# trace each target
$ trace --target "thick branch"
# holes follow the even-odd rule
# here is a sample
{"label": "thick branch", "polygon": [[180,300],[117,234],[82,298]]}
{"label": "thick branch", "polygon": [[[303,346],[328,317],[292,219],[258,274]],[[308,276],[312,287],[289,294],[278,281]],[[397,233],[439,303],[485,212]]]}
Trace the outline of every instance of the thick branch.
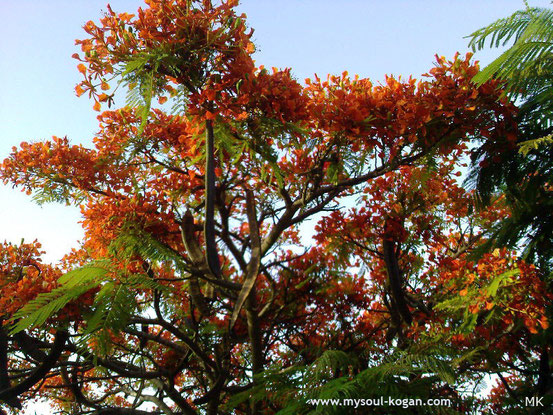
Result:
{"label": "thick branch", "polygon": [[215,238],[215,226],[214,213],[215,197],[215,159],[214,138],[213,125],[211,120],[206,120],[206,170],[205,193],[206,197],[205,206],[205,228],[204,228],[206,248],[206,257],[208,265],[212,273],[219,279],[221,275],[221,270]]}
{"label": "thick branch", "polygon": [[61,330],[56,333],[55,339],[52,345],[50,352],[47,357],[40,366],[35,369],[24,381],[12,387],[0,391],[0,400],[6,400],[17,396],[27,391],[43,379],[46,374],[55,366],[60,356],[64,349],[65,344],[69,336],[68,332],[64,330]]}
{"label": "thick branch", "polygon": [[[199,270],[199,272],[204,274],[208,272],[200,247],[194,235],[194,220],[191,213],[187,211],[180,226],[182,239],[188,254],[195,268]],[[205,298],[202,293],[198,281],[198,277],[197,273],[193,271],[189,279],[189,292],[193,302],[204,316],[210,315],[211,311],[206,302]]]}
{"label": "thick branch", "polygon": [[197,415],[197,412],[191,406],[186,399],[182,397],[178,391],[172,387],[162,382],[162,388],[169,398],[173,400],[178,407],[182,410],[184,414],[189,415]]}
{"label": "thick branch", "polygon": [[152,321],[153,324],[158,324],[174,335],[174,336],[183,341],[200,360],[208,367],[214,370],[217,370],[217,367],[211,358],[203,352],[196,342],[195,342],[188,336],[183,332],[176,327],[171,324],[163,318],[159,305],[159,297],[157,294],[154,303],[154,308],[156,313],[157,319]]}
{"label": "thick branch", "polygon": [[402,319],[406,324],[410,325],[412,321],[412,317],[405,298],[402,285],[402,278],[395,250],[395,243],[387,238],[383,238],[383,254],[385,262],[393,301]]}
{"label": "thick branch", "polygon": [[259,225],[257,221],[254,197],[252,190],[246,190],[247,214],[250,231],[251,249],[251,257],[247,267],[247,273],[241,290],[235,305],[230,323],[230,329],[232,329],[238,317],[240,311],[247,298],[252,290],[259,272],[261,261],[261,244],[259,230]]}
{"label": "thick branch", "polygon": [[548,390],[551,383],[551,370],[549,360],[549,354],[546,346],[544,346],[541,352],[539,364],[539,374],[537,383],[536,387],[536,391],[539,396],[543,396]]}
{"label": "thick branch", "polygon": [[[11,389],[10,379],[8,372],[8,337],[3,326],[3,321],[4,320],[0,319],[0,390],[2,391]],[[10,407],[21,409],[22,407],[21,403],[16,394],[3,399]]]}

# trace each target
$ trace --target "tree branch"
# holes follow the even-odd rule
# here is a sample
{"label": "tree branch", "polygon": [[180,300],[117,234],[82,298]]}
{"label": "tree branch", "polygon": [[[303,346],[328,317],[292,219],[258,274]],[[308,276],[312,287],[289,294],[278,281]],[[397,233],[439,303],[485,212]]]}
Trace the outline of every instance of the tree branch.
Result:
{"label": "tree branch", "polygon": [[49,354],[43,362],[41,366],[37,367],[27,378],[20,383],[12,387],[0,391],[0,400],[6,400],[17,396],[29,390],[36,384],[56,365],[57,361],[64,349],[65,344],[69,336],[68,332],[64,330],[59,330],[56,334]]}

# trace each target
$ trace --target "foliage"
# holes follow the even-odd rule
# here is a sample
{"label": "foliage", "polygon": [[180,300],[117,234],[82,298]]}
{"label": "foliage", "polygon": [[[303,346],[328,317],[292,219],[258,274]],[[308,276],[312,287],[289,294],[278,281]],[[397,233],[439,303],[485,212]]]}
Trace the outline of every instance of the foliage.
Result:
{"label": "foliage", "polygon": [[507,18],[496,21],[472,34],[470,44],[475,50],[486,47],[486,41],[490,39],[490,46],[506,45],[509,41],[514,40],[513,45],[473,78],[477,83],[486,81],[493,76],[503,79],[510,95],[520,101],[520,109],[517,116],[519,125],[517,137],[519,151],[513,149],[500,155],[490,154],[483,148],[473,154],[473,167],[469,182],[476,187],[483,202],[487,203],[496,191],[504,193],[513,214],[496,230],[495,241],[496,246],[524,246],[523,257],[540,265],[545,272],[549,272],[553,255],[552,242],[550,236],[553,229],[551,219],[546,212],[550,212],[551,152],[550,140],[551,126],[552,71],[549,66],[551,62],[551,48],[553,40],[553,10],[528,7]]}
{"label": "foliage", "polygon": [[[480,405],[465,387],[515,364],[529,372],[549,320],[544,316],[550,296],[537,268],[506,249],[492,251],[475,260],[470,254],[494,234],[501,218],[510,214],[504,199],[495,200],[485,212],[474,208],[474,193],[458,184],[464,161],[475,148],[500,155],[516,148],[515,107],[505,98],[500,81],[470,82],[479,70],[470,57],[439,58],[422,80],[387,78],[381,85],[346,74],[296,81],[290,69],[256,67],[251,56],[255,50],[243,16],[235,14],[236,1],[150,1],[135,15],[108,10],[101,22],[84,25],[89,38],[77,41],[84,53],[75,56],[84,79],[76,88],[77,95],[88,93],[99,113],[100,129],[91,149],[55,137],[47,142],[23,143],[1,164],[0,177],[45,201],[73,203],[81,206],[85,238],[81,248],[70,253],[57,268],[41,264],[37,245],[4,245],[0,251],[4,332],[0,332],[0,398],[7,407],[17,408],[16,399],[45,398],[66,414],[217,414],[326,413],[327,407],[308,405],[308,399],[391,397],[449,398],[456,408],[435,408],[436,413],[463,413]],[[128,89],[128,105],[115,110],[113,90],[120,86]],[[316,219],[314,243],[304,237],[306,223]]]}
{"label": "foliage", "polygon": [[516,12],[507,18],[501,19],[471,34],[470,46],[475,50],[482,50],[489,40],[489,46],[494,47],[504,46],[513,40],[513,45],[479,73],[473,80],[480,83],[495,77],[507,80],[507,89],[514,98],[523,100],[522,111],[531,111],[540,117],[534,116],[534,122],[541,124],[546,128],[551,126],[553,113],[551,105],[552,73],[553,32],[552,28],[553,10],[544,8],[529,8]]}
{"label": "foliage", "polygon": [[[521,104],[518,114],[517,148],[498,155],[481,148],[473,154],[473,165],[469,181],[476,189],[484,207],[497,197],[505,199],[510,215],[495,226],[490,239],[479,248],[481,253],[497,247],[518,248],[521,258],[536,265],[541,278],[547,285],[550,293],[553,258],[553,224],[551,213],[553,202],[551,195],[552,168],[551,121],[552,84],[551,51],[553,36],[553,10],[530,8],[527,3],[527,10],[520,11],[505,19],[501,19],[472,34],[470,44],[477,49],[483,49],[487,40],[491,40],[490,46],[506,45],[510,40],[515,41],[503,54],[480,72],[474,79],[478,84],[494,76],[503,79],[507,92]],[[523,412],[521,397],[532,395],[545,398],[544,405],[551,407],[551,402],[547,397],[553,385],[551,375],[550,355],[551,331],[547,330],[535,340],[540,349],[526,362],[527,371],[515,364],[501,375],[501,381],[492,392],[493,407],[489,413],[514,414]],[[551,301],[546,304],[547,311],[543,318],[551,318]]]}

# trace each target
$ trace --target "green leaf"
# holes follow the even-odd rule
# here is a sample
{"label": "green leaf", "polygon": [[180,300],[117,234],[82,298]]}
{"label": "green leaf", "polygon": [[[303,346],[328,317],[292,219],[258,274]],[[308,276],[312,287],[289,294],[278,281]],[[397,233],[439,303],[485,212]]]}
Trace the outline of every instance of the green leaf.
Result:
{"label": "green leaf", "polygon": [[118,332],[126,326],[132,314],[136,308],[136,301],[135,294],[127,284],[108,282],[100,291],[95,298],[94,305],[95,310],[92,315],[87,321],[87,327],[83,334],[86,335],[98,331],[102,332],[108,330]]}
{"label": "green leaf", "polygon": [[[127,222],[123,227],[117,238],[110,244],[109,249],[114,255],[124,259],[136,257],[137,255],[153,264],[167,265],[182,273],[188,273],[189,267],[184,258],[181,254],[159,240],[149,233],[143,230],[137,225],[131,222]],[[166,289],[168,288],[159,284],[155,287],[151,286],[152,280],[148,278],[142,278],[138,274],[133,276],[135,283],[139,283],[149,284],[152,289]]]}
{"label": "green leaf", "polygon": [[61,286],[47,293],[41,293],[33,300],[28,303],[21,309],[15,313],[13,318],[16,322],[10,331],[14,334],[23,330],[38,327],[44,324],[47,319],[66,306],[70,302],[75,300],[99,284],[95,281],[90,281],[71,287]]}
{"label": "green leaf", "polygon": [[478,317],[478,313],[473,313],[466,309],[464,315],[464,319],[463,323],[459,328],[460,332],[465,333],[471,333],[474,329],[476,326]]}
{"label": "green leaf", "polygon": [[536,150],[542,146],[553,146],[553,133],[548,135],[537,139],[529,140],[519,144],[519,151],[523,156],[527,156],[532,150]]}
{"label": "green leaf", "polygon": [[486,292],[487,290],[488,295],[493,297],[496,296],[498,290],[501,284],[506,280],[511,277],[519,274],[521,270],[517,269],[513,269],[515,270],[510,270],[503,273],[498,276],[495,277],[487,288]]}
{"label": "green leaf", "polygon": [[59,283],[67,288],[72,288],[82,284],[86,284],[93,281],[101,281],[105,276],[107,272],[107,268],[95,265],[88,265],[68,272],[60,277],[58,280]]}
{"label": "green leaf", "polygon": [[12,333],[16,333],[25,329],[38,327],[45,323],[47,319],[63,308],[69,303],[77,299],[82,295],[99,285],[107,273],[107,269],[98,265],[102,262],[96,262],[92,265],[83,267],[70,271],[59,278],[58,281],[61,285],[49,292],[40,294],[15,313],[13,319],[17,321],[12,329]]}

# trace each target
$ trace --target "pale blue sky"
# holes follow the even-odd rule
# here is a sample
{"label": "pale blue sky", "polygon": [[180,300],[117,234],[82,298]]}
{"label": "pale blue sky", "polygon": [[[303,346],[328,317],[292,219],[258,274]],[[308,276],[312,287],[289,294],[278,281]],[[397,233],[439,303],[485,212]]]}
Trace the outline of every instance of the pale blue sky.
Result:
{"label": "pale blue sky", "polygon": [[[254,39],[258,47],[257,62],[266,66],[291,67],[298,79],[302,80],[316,73],[320,76],[345,71],[378,81],[383,79],[385,74],[419,75],[431,68],[436,53],[450,57],[457,51],[467,52],[467,40],[462,38],[482,26],[524,7],[523,0],[341,0],[245,0],[239,8],[247,13],[250,26],[255,28]],[[88,19],[97,20],[107,2],[94,0],[0,0],[0,40],[0,159],[6,158],[13,146],[23,140],[30,141],[47,139],[53,135],[67,136],[75,143],[89,143],[97,128],[96,115],[86,97],[76,98],[73,88],[81,77],[71,56],[75,51],[74,39],[86,37],[81,27]],[[39,207],[32,203],[30,197],[0,185],[0,241],[6,239],[12,241],[40,239],[48,253],[47,259],[59,259],[81,236],[78,209],[54,205]],[[134,12],[142,2],[135,0],[115,0],[110,3],[115,11]],[[482,62],[489,62],[498,52],[476,54]],[[532,6],[548,6],[550,1],[529,1]]]}

